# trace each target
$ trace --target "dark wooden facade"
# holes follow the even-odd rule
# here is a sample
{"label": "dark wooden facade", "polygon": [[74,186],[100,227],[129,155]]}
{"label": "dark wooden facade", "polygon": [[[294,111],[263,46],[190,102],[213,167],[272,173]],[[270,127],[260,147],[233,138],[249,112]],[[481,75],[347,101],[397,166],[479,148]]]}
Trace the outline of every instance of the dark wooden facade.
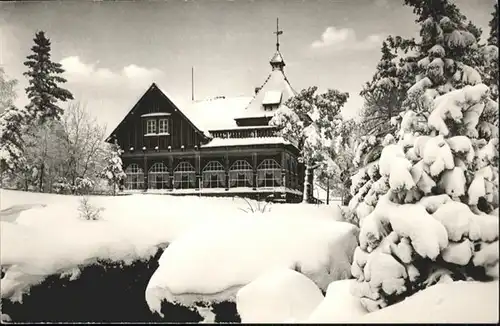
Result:
{"label": "dark wooden facade", "polygon": [[[150,88],[141,98],[112,134],[112,137],[117,140],[122,149],[133,152],[140,151],[145,147],[145,149],[168,149],[169,147],[173,150],[180,149],[184,146],[185,149],[197,147],[208,140],[202,131],[192,124],[184,115],[154,83]],[[166,119],[168,122],[168,134],[147,136],[147,120],[156,120],[156,128],[160,127],[158,123],[160,119]],[[157,113],[164,113],[164,116],[153,116]],[[143,116],[148,114],[152,116]]]}
{"label": "dark wooden facade", "polygon": [[[297,160],[299,153],[295,146],[288,144],[262,144],[231,146],[206,146],[212,139],[195,126],[154,83],[146,92],[106,141],[118,143],[123,150],[122,159],[127,178],[124,184],[125,191],[142,191],[168,193],[173,195],[192,194],[226,196],[242,196],[256,198],[272,198],[290,202],[299,202],[302,197],[304,174],[303,166]],[[260,138],[276,136],[276,129],[263,127],[259,126],[238,129],[209,131],[212,137],[221,138]]]}

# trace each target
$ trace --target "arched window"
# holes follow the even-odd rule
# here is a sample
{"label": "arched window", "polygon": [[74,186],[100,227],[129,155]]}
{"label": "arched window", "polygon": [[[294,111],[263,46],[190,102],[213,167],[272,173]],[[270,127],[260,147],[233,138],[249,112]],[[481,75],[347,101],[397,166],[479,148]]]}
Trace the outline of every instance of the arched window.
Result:
{"label": "arched window", "polygon": [[225,176],[225,171],[223,166],[220,162],[216,161],[209,161],[205,166],[202,171],[203,185],[204,188],[218,188],[225,187],[226,183]]}
{"label": "arched window", "polygon": [[231,165],[229,173],[229,179],[230,187],[253,187],[253,173],[252,166],[245,160],[237,160]]}
{"label": "arched window", "polygon": [[141,169],[138,165],[138,164],[133,163],[128,166],[125,170],[126,176],[126,189],[131,190],[140,189],[144,189],[144,174],[143,169]]}
{"label": "arched window", "polygon": [[162,163],[154,163],[149,170],[148,175],[148,189],[169,189],[169,175],[167,167]]}
{"label": "arched window", "polygon": [[282,184],[281,166],[273,159],[264,159],[259,165],[257,169],[257,183],[259,187],[270,187],[281,186]]}
{"label": "arched window", "polygon": [[174,189],[181,189],[196,188],[196,179],[195,170],[193,166],[188,162],[182,161],[184,162],[180,162],[174,170]]}

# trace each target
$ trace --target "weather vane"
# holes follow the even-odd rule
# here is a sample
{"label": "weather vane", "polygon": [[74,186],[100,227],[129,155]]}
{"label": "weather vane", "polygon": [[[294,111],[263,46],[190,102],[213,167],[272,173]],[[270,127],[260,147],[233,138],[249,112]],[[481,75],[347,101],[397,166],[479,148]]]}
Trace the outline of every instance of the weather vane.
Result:
{"label": "weather vane", "polygon": [[279,35],[283,34],[283,31],[281,30],[279,30],[279,18],[277,18],[277,25],[276,32],[273,33],[276,34],[276,47],[278,52],[279,50],[279,45],[280,47],[279,40]]}

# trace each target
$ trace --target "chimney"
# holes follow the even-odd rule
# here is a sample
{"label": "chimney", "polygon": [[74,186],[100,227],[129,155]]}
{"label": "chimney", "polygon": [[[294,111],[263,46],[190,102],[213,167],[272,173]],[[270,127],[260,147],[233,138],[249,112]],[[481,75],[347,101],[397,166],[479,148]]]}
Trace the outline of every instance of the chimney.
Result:
{"label": "chimney", "polygon": [[255,87],[255,95],[260,91],[261,87]]}

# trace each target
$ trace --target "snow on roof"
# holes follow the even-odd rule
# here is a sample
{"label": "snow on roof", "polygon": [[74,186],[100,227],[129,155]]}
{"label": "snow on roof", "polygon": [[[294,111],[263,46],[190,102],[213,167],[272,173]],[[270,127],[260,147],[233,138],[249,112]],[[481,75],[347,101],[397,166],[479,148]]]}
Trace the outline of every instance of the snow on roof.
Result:
{"label": "snow on roof", "polygon": [[284,60],[280,52],[278,50],[273,56],[270,61],[270,63],[283,63],[284,65]]}
{"label": "snow on roof", "polygon": [[219,147],[234,146],[255,145],[270,144],[292,144],[286,140],[282,137],[263,137],[261,138],[253,137],[251,138],[216,138],[212,139],[209,143],[201,146],[203,148]]}
{"label": "snow on roof", "polygon": [[245,109],[243,113],[238,118],[246,118],[255,117],[272,116],[274,112],[265,111],[263,105],[266,98],[266,94],[274,94],[281,93],[281,99],[279,103],[282,105],[291,97],[295,96],[296,92],[292,88],[282,70],[278,69],[274,69],[270,74],[264,84]]}
{"label": "snow on roof", "polygon": [[162,112],[157,112],[153,113],[149,113],[141,115],[141,117],[150,117],[163,116],[167,116],[171,115],[170,113]]}
{"label": "snow on roof", "polygon": [[267,91],[264,96],[264,98],[262,104],[265,105],[280,104],[282,96],[282,91]]}
{"label": "snow on roof", "polygon": [[239,126],[230,128],[218,129],[212,129],[208,131],[222,131],[243,130],[266,129],[274,129],[278,128],[276,126],[266,125],[263,125],[259,126]]}
{"label": "snow on roof", "polygon": [[252,98],[250,97],[241,96],[239,97],[210,99],[211,100],[196,101],[186,105],[180,109],[197,127],[204,131],[226,129],[238,128],[234,118],[240,115]]}

